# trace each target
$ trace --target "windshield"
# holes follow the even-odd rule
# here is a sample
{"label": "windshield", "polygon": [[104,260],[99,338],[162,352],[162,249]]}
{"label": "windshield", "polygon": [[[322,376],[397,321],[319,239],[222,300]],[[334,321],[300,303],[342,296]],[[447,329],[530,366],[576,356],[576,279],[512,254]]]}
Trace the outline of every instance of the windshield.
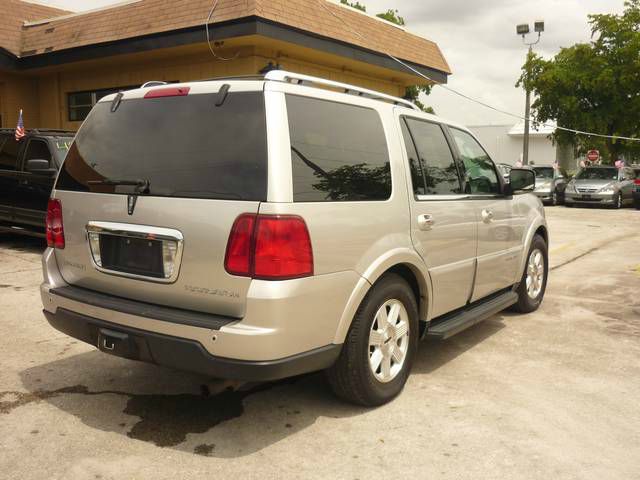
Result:
{"label": "windshield", "polygon": [[96,105],[78,133],[70,149],[55,188],[62,190],[117,194],[129,194],[141,191],[136,183],[145,182],[144,193],[153,196],[262,201],[267,199],[267,150],[265,106],[263,92],[238,92],[229,94],[222,105],[216,106],[217,93],[146,99],[124,100],[115,112],[111,112],[111,102],[101,102]]}
{"label": "windshield", "polygon": [[554,177],[554,169],[551,167],[537,167],[532,169],[535,171],[536,178],[541,179],[553,179]]}
{"label": "windshield", "polygon": [[615,168],[593,168],[583,170],[578,173],[575,178],[578,180],[618,180],[618,170]]}

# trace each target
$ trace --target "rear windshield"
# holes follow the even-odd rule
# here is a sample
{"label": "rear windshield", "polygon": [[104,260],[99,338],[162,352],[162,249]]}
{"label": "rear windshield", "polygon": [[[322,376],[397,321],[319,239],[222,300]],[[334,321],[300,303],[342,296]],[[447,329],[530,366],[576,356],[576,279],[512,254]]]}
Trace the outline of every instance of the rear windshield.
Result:
{"label": "rear windshield", "polygon": [[267,148],[264,97],[262,92],[238,92],[229,94],[221,106],[216,106],[217,93],[148,99],[124,100],[114,113],[111,102],[101,102],[96,105],[83,125],[70,149],[58,180],[56,189],[86,192],[128,194],[141,191],[139,186],[131,185],[139,182],[145,185],[143,193],[154,196],[259,201],[265,201],[267,193]]}
{"label": "rear windshield", "polygon": [[594,168],[592,169],[586,169],[581,171],[576,175],[575,179],[601,180],[618,180],[618,170],[615,168]]}

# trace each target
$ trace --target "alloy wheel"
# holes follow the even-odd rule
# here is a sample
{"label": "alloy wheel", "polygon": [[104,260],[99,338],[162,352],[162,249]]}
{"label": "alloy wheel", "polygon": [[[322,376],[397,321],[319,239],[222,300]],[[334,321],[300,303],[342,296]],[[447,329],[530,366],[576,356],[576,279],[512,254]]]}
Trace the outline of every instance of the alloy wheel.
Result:
{"label": "alloy wheel", "polygon": [[369,338],[369,366],[376,379],[383,383],[391,382],[402,370],[406,360],[409,346],[409,316],[402,302],[396,299],[387,300],[378,310],[371,327]]}
{"label": "alloy wheel", "polygon": [[535,249],[531,253],[528,260],[527,270],[526,285],[527,293],[531,299],[535,299],[539,296],[544,284],[545,274],[545,260],[543,254],[539,249]]}

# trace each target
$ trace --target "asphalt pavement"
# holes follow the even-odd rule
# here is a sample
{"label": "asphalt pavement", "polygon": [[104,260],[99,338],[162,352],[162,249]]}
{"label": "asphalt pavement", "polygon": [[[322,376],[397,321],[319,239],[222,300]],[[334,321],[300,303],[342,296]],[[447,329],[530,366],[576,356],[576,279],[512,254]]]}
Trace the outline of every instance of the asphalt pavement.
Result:
{"label": "asphalt pavement", "polygon": [[528,315],[500,314],[445,342],[423,342],[413,372],[403,393],[391,404],[370,410],[342,403],[332,396],[321,375],[315,374],[235,392],[215,393],[224,386],[202,377],[111,357],[51,329],[42,315],[39,294],[41,241],[0,235],[0,452],[0,479],[59,479],[332,478],[348,479],[395,478],[460,479],[640,479],[640,211],[554,208],[547,209],[550,226],[552,271],[545,301],[540,311]]}

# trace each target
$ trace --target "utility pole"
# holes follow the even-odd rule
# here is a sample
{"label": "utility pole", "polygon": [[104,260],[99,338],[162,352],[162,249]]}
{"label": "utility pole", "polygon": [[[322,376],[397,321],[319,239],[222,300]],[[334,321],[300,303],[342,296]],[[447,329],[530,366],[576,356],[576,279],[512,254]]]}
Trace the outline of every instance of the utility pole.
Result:
{"label": "utility pole", "polygon": [[526,93],[525,108],[524,139],[523,140],[523,166],[529,165],[529,150],[530,128],[531,100],[531,93],[529,81],[531,75],[530,62],[533,52],[533,46],[540,42],[542,32],[544,32],[544,21],[536,21],[534,24],[534,29],[538,36],[535,42],[527,42],[526,37],[530,32],[530,28],[529,24],[521,24],[517,26],[517,34],[523,37],[523,43],[529,47],[527,56],[525,89]]}

